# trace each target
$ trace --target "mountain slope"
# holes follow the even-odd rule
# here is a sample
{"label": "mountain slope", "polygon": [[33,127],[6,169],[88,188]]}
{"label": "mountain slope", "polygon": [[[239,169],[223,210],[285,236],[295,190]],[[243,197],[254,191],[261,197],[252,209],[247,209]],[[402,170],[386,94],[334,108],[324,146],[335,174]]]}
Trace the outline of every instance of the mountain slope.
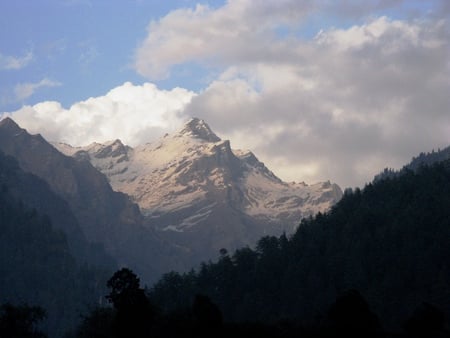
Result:
{"label": "mountain slope", "polygon": [[[343,197],[329,212],[303,221],[293,236],[265,237],[259,241],[256,250],[245,248],[221,257],[217,263],[206,263],[196,272],[182,275],[174,273],[164,276],[153,288],[151,294],[153,300],[168,311],[183,308],[186,302],[200,292],[210,297],[221,309],[226,320],[236,321],[265,322],[294,319],[304,322],[317,320],[316,314],[326,315],[326,310],[338,295],[350,289],[358,289],[382,321],[385,327],[400,329],[404,322],[422,302],[434,305],[444,312],[448,323],[450,318],[450,238],[450,160],[430,167],[422,167],[415,172],[409,171],[397,177],[368,185],[362,190],[348,191]],[[429,318],[430,324],[440,319]]]}
{"label": "mountain slope", "polygon": [[[94,252],[85,242],[74,217],[63,201],[50,191],[47,184],[33,175],[23,172],[12,157],[4,156],[0,151],[0,304],[7,302],[18,305],[26,303],[44,307],[48,315],[45,321],[48,333],[52,337],[61,336],[80,322],[80,312],[86,311],[89,305],[101,298],[105,293],[105,285],[114,268],[103,252],[98,249]],[[43,209],[50,212],[47,214],[42,213]]]}
{"label": "mountain slope", "polygon": [[71,252],[80,264],[86,264],[93,265],[107,269],[111,272],[116,268],[116,264],[113,258],[107,254],[101,246],[88,243],[80,226],[68,203],[52,191],[47,183],[38,177],[32,174],[23,172],[20,168],[16,160],[12,157],[6,156],[0,150],[0,184],[7,189],[9,194],[29,207],[34,209],[41,214],[49,218],[54,228],[63,232],[67,239]]}
{"label": "mountain slope", "polygon": [[408,170],[416,171],[421,167],[426,165],[430,165],[450,159],[450,146],[449,146],[441,150],[441,148],[437,151],[427,152],[428,153],[421,152],[418,157],[413,157],[411,161],[407,164],[403,166],[401,170],[397,170],[386,168],[381,172],[374,177],[374,182],[384,179],[388,178],[392,178],[402,174],[403,173]]}
{"label": "mountain slope", "polygon": [[124,145],[118,140],[103,144],[94,143],[86,147],[75,148],[62,144],[54,145],[61,151],[76,158],[89,160],[93,165],[107,176],[113,188],[129,195],[140,207],[150,226],[157,228],[164,237],[184,247],[195,256],[204,259],[215,257],[221,248],[234,249],[247,245],[254,245],[257,239],[266,234],[280,234],[284,231],[292,233],[302,218],[328,210],[343,194],[338,186],[329,182],[321,183],[309,186],[303,183],[286,183],[281,181],[250,152],[231,149],[229,141],[220,139],[204,121],[193,118],[179,132],[172,135],[166,135],[157,142],[142,145],[132,148]]}
{"label": "mountain slope", "polygon": [[147,228],[143,226],[144,221],[139,211],[138,206],[132,203],[126,195],[112,190],[105,176],[99,172],[87,161],[80,161],[64,155],[52,146],[39,135],[31,135],[17,125],[13,120],[6,118],[0,122],[0,150],[16,159],[21,169],[37,176],[46,181],[54,193],[66,201],[75,215],[84,235],[89,242],[102,244],[108,253],[114,257],[119,265],[129,266],[139,272],[146,281],[153,280],[168,268],[177,268],[177,263],[172,259],[175,249],[160,239],[151,228]]}

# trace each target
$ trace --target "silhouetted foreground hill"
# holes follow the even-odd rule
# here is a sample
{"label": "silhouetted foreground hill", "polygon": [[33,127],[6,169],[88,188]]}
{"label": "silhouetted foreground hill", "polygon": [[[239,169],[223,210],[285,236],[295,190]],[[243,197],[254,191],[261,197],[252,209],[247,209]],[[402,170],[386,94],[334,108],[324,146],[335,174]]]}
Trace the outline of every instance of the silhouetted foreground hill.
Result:
{"label": "silhouetted foreground hill", "polygon": [[39,214],[48,216],[54,228],[64,233],[71,251],[71,252],[80,264],[86,263],[104,267],[110,271],[114,271],[117,267],[113,258],[106,254],[102,246],[98,244],[89,243],[84,235],[80,226],[70,207],[66,201],[53,192],[47,182],[32,174],[24,172],[19,166],[18,162],[13,157],[4,155],[0,149],[0,182],[16,200],[20,200],[24,204],[30,208],[36,209]]}
{"label": "silhouetted foreground hill", "polygon": [[30,135],[26,130],[21,128],[11,118],[6,118],[0,121],[0,151],[7,155],[14,157],[22,171],[35,175],[47,183],[54,195],[63,200],[69,207],[87,241],[93,245],[102,246],[108,255],[112,256],[119,266],[129,266],[140,273],[146,281],[153,281],[164,272],[168,271],[166,266],[177,267],[177,261],[172,257],[179,254],[178,249],[165,241],[161,240],[155,230],[150,227],[146,227],[138,206],[130,201],[127,195],[114,191],[109,184],[105,176],[97,170],[87,161],[79,160],[63,155],[51,145],[40,135]]}
{"label": "silhouetted foreground hill", "polygon": [[382,179],[388,178],[392,178],[396,176],[400,175],[405,171],[410,170],[414,171],[418,169],[422,166],[430,166],[436,163],[442,162],[450,159],[450,146],[443,149],[433,150],[427,153],[421,152],[417,157],[413,157],[411,161],[407,164],[403,166],[403,168],[399,170],[395,170],[390,168],[386,168],[381,172],[374,177],[375,182]]}
{"label": "silhouetted foreground hill", "polygon": [[[260,240],[256,249],[243,248],[230,255],[223,249],[217,263],[204,263],[199,270],[184,274],[168,273],[146,294],[139,284],[139,278],[129,269],[119,269],[107,283],[110,292],[107,298],[114,307],[94,308],[68,337],[355,337],[449,337],[448,327],[450,292],[449,278],[450,236],[450,161],[428,167],[421,167],[416,172],[406,171],[400,176],[368,185],[363,190],[347,191],[342,200],[329,212],[304,221],[292,237],[265,237]],[[2,222],[1,244],[5,251],[1,257],[14,252],[14,261],[2,262],[2,287],[12,280],[19,292],[51,312],[70,307],[96,298],[88,281],[97,280],[89,271],[77,268],[61,233],[54,232],[46,219],[15,201],[3,185],[0,203]],[[54,292],[64,294],[63,298],[32,298]],[[11,324],[2,313],[0,324]],[[81,273],[87,280],[78,278]],[[388,332],[399,331],[394,335]]]}
{"label": "silhouetted foreground hill", "polygon": [[355,289],[361,293],[374,313],[378,315],[384,327],[399,330],[407,319],[424,303],[442,311],[448,323],[450,312],[450,162],[446,161],[430,167],[420,167],[414,172],[406,169],[399,177],[388,178],[366,186],[363,190],[347,191],[341,201],[329,212],[304,221],[292,237],[265,237],[260,240],[256,250],[245,248],[228,255],[224,250],[217,263],[204,263],[200,270],[185,274],[171,273],[164,276],[151,290],[150,295],[152,300],[168,313],[185,308],[197,293],[205,294],[222,309],[225,320],[234,322],[253,321],[269,323],[287,319],[299,320],[303,323],[323,325],[329,305],[346,290]]}
{"label": "silhouetted foreground hill", "polygon": [[[58,336],[77,325],[80,319],[80,314],[87,311],[89,305],[98,303],[105,293],[105,283],[114,266],[109,261],[101,250],[98,250],[98,263],[103,262],[103,269],[88,265],[81,254],[74,255],[72,250],[91,250],[78,231],[76,222],[62,200],[58,199],[49,189],[45,182],[30,174],[24,173],[13,158],[4,156],[0,151],[0,304],[9,303],[20,307],[24,303],[42,306],[47,314],[45,330],[52,336]],[[0,328],[0,336],[4,337],[5,327],[12,324],[8,319],[12,313],[26,321],[31,320],[24,315],[26,307],[13,308],[5,305],[2,309],[2,318]],[[36,210],[48,210],[58,223],[54,227],[50,217]],[[70,243],[63,230],[71,235]],[[50,209],[48,203],[53,204]]]}

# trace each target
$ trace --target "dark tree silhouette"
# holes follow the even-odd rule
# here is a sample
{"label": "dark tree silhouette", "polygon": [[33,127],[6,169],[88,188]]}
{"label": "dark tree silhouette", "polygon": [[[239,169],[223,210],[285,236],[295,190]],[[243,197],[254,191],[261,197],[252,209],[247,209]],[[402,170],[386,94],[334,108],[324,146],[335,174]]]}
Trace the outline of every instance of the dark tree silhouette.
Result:
{"label": "dark tree silhouette", "polygon": [[114,315],[114,310],[110,308],[95,308],[88,316],[84,317],[82,323],[78,327],[76,331],[76,338],[108,338],[114,336],[112,326]]}
{"label": "dark tree silhouette", "polygon": [[380,329],[379,321],[376,315],[369,309],[369,305],[357,290],[349,290],[339,297],[331,307],[328,315],[331,322],[331,327],[339,337],[375,337]]}
{"label": "dark tree silhouette", "polygon": [[196,295],[192,308],[194,316],[196,320],[200,325],[205,326],[212,328],[218,328],[222,326],[222,315],[219,309],[207,296],[201,295]]}
{"label": "dark tree silhouette", "polygon": [[192,308],[192,310],[197,329],[201,336],[217,336],[222,327],[222,314],[218,307],[211,301],[209,297],[203,295],[197,294],[195,297]]}
{"label": "dark tree silhouette", "polygon": [[17,338],[42,338],[47,336],[38,328],[38,324],[46,317],[46,313],[41,307],[24,305],[18,306],[14,306],[10,304],[5,304],[0,307],[0,337]]}
{"label": "dark tree silhouette", "polygon": [[129,269],[123,268],[118,271],[108,280],[107,285],[111,290],[107,298],[113,305],[116,310],[116,315],[113,321],[113,331],[116,337],[127,337],[131,338],[144,337],[148,337],[151,331],[155,312],[153,307],[150,303],[143,289],[141,288],[139,278]]}
{"label": "dark tree silhouette", "polygon": [[141,289],[143,293],[143,291],[140,287],[140,280],[129,268],[123,268],[115,273],[107,282],[107,287],[111,290],[109,294],[106,298],[110,301],[117,310],[124,307],[131,306],[133,302],[137,301],[140,297]]}
{"label": "dark tree silhouette", "polygon": [[[363,294],[385,328],[398,331],[419,300],[434,304],[444,311],[446,320],[450,317],[450,218],[450,160],[430,167],[421,167],[415,171],[405,170],[401,175],[366,185],[363,189],[348,190],[341,200],[328,212],[302,221],[297,230],[291,237],[265,237],[261,239],[255,249],[245,248],[226,255],[221,255],[216,263],[203,263],[196,272],[187,274],[176,274],[176,278],[162,278],[151,291],[150,295],[161,308],[172,311],[181,300],[192,299],[198,293],[206,295],[220,307],[226,322],[257,322],[272,323],[283,319],[300,320],[305,325],[313,325],[326,314],[329,305],[335,301],[338,294],[350,289],[357,289]],[[369,315],[364,320],[371,320]]]}
{"label": "dark tree silhouette", "polygon": [[412,337],[422,338],[441,337],[448,337],[450,336],[449,332],[445,333],[445,316],[443,312],[436,307],[428,303],[423,302],[418,308],[416,308],[412,315],[405,323],[404,327],[408,334]]}

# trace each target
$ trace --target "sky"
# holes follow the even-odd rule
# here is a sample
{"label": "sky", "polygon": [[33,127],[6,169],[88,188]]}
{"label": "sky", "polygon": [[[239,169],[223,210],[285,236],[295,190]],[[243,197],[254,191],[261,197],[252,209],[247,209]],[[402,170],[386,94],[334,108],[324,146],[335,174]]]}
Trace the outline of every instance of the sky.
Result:
{"label": "sky", "polygon": [[362,187],[384,168],[400,168],[420,153],[450,146],[450,0],[230,0],[226,1],[86,0],[17,0],[0,2],[0,119],[10,117],[31,133],[41,133],[47,140],[79,145],[118,139],[131,146],[154,141],[167,132],[174,132],[193,116],[204,119],[220,138],[230,140],[232,148],[250,150],[282,180],[312,183],[329,180],[343,187]]}

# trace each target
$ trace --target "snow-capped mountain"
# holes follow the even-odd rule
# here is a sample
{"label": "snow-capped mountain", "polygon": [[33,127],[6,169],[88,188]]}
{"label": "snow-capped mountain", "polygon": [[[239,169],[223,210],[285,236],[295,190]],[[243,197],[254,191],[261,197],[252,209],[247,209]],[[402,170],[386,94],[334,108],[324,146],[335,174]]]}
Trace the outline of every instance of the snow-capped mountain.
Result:
{"label": "snow-capped mountain", "polygon": [[179,132],[172,135],[167,134],[156,142],[142,145],[132,148],[117,140],[103,144],[95,143],[85,147],[76,148],[63,144],[54,144],[60,151],[81,160],[86,159],[107,176],[113,189],[127,194],[137,203],[151,226],[155,226],[171,238],[176,238],[179,244],[195,251],[195,247],[215,253],[221,248],[233,249],[245,245],[252,245],[262,236],[268,234],[278,235],[284,232],[291,233],[302,218],[330,208],[342,195],[341,189],[335,184],[326,182],[309,185],[302,183],[286,183],[279,179],[249,151],[232,150],[228,140],[221,140],[204,121],[193,118]]}

